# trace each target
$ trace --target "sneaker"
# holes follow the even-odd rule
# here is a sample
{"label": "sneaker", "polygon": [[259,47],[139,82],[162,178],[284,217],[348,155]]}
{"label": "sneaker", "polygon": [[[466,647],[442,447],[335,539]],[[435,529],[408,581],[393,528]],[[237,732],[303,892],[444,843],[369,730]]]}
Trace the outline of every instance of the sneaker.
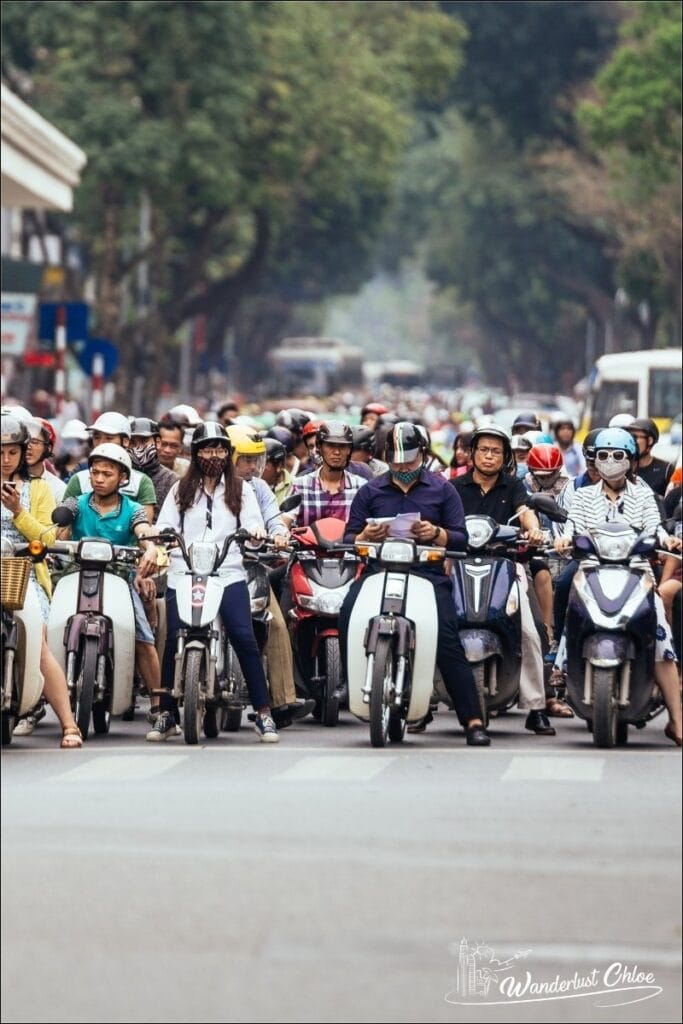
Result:
{"label": "sneaker", "polygon": [[35,728],[37,720],[35,714],[29,714],[20,719],[14,727],[12,735],[18,737],[31,735]]}
{"label": "sneaker", "polygon": [[254,724],[254,728],[262,742],[273,743],[279,742],[279,737],[277,729],[271,715],[266,715],[256,714]]}
{"label": "sneaker", "polygon": [[160,713],[156,718],[152,729],[146,735],[146,740],[150,742],[159,742],[167,739],[169,736],[176,735],[176,724],[171,713],[166,711]]}

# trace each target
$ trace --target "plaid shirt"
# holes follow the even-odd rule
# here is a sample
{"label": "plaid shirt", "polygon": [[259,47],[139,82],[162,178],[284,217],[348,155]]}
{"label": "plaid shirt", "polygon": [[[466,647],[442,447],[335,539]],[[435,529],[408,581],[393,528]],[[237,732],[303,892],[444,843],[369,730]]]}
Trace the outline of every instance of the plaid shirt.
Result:
{"label": "plaid shirt", "polygon": [[320,483],[320,469],[296,479],[291,494],[302,494],[302,503],[296,511],[297,519],[295,525],[306,526],[322,518],[337,518],[347,523],[352,501],[359,488],[366,484],[366,479],[355,474],[345,471],[343,487],[336,493],[327,492]]}

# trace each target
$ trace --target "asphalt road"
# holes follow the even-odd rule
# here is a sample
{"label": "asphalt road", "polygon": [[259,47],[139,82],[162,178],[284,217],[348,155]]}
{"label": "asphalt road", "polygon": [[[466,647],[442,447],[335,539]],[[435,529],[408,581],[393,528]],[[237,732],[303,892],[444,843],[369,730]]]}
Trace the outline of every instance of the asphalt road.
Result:
{"label": "asphalt road", "polygon": [[250,727],[191,748],[180,737],[155,746],[143,742],[145,722],[113,723],[110,736],[91,739],[80,752],[58,751],[56,722],[49,720],[2,752],[2,1022],[436,1021],[681,1021],[681,888],[680,753],[664,738],[662,717],[637,734],[624,750],[598,751],[582,723],[560,721],[555,739],[525,734],[522,713],[511,713],[493,722],[490,749],[466,748],[453,715],[442,710],[425,734],[380,751],[370,748],[367,727],[345,715],[335,730],[304,721],[281,733],[279,746],[260,744]]}

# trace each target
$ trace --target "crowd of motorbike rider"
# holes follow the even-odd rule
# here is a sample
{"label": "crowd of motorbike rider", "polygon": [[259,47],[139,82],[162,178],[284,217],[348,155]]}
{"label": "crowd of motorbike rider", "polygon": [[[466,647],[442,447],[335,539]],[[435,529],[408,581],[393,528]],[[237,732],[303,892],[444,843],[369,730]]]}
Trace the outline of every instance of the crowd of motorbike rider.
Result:
{"label": "crowd of motorbike rider", "polygon": [[[57,505],[69,509],[73,522],[58,532],[60,538],[102,537],[119,544],[140,544],[141,558],[129,584],[135,612],[136,669],[151,700],[147,741],[158,742],[179,734],[179,709],[171,693],[176,632],[180,625],[174,596],[180,556],[171,550],[166,601],[167,641],[161,660],[155,651],[155,592],[153,576],[159,562],[158,536],[165,528],[179,532],[187,544],[199,539],[221,541],[238,527],[248,530],[256,546],[266,538],[282,553],[282,566],[273,570],[267,679],[254,635],[244,565],[236,547],[221,566],[225,588],[220,614],[242,669],[253,708],[254,729],[262,742],[278,742],[279,730],[312,712],[315,701],[296,683],[287,624],[286,558],[292,531],[330,516],[345,522],[344,542],[383,540],[388,534],[388,519],[403,512],[419,513],[411,529],[416,541],[462,551],[466,542],[465,515],[486,515],[501,525],[516,517],[531,547],[551,544],[559,555],[569,555],[573,534],[605,522],[620,521],[653,534],[664,551],[681,552],[681,539],[665,528],[681,503],[680,470],[651,454],[659,435],[653,420],[618,417],[577,443],[572,417],[557,415],[546,434],[535,412],[518,415],[510,433],[492,422],[461,421],[457,426],[449,465],[436,450],[419,415],[401,417],[379,401],[365,403],[358,424],[296,408],[281,409],[269,429],[239,412],[239,403],[227,399],[205,420],[189,405],[177,405],[157,421],[108,410],[90,423],[70,419],[57,431],[51,422],[13,404],[2,408],[2,534],[15,542],[56,536],[52,515]],[[566,651],[562,630],[576,564],[572,559],[554,580],[547,557],[517,565],[522,633],[522,662],[518,706],[527,712],[524,728],[538,736],[556,735],[551,719],[575,715],[565,695]],[[488,746],[491,740],[481,716],[473,675],[460,641],[449,576],[427,562],[419,571],[433,585],[438,609],[437,663],[469,746]],[[655,677],[668,711],[667,737],[681,746],[680,655],[671,632],[681,588],[680,557],[665,559],[658,578]],[[82,741],[71,710],[64,674],[49,650],[44,628],[41,661],[45,697],[61,721],[63,748],[79,747]],[[30,591],[46,623],[52,586],[46,562],[31,570]],[[565,524],[552,523],[526,505],[530,494],[547,493],[571,515]],[[361,580],[352,585],[338,619],[343,652],[350,614]],[[30,735],[45,711],[40,705],[17,722],[14,735]],[[284,513],[280,506],[293,494],[300,498],[297,507]],[[432,713],[409,729],[424,732]]]}

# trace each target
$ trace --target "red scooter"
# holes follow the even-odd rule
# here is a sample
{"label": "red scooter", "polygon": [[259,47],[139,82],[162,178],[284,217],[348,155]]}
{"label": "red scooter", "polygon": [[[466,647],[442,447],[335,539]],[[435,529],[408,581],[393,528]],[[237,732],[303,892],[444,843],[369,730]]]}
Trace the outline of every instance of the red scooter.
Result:
{"label": "red scooter", "polygon": [[291,597],[291,606],[287,616],[296,670],[303,688],[316,702],[314,714],[325,726],[335,726],[338,721],[340,704],[345,700],[345,684],[342,674],[337,616],[351,584],[363,568],[352,546],[342,544],[345,522],[335,518],[324,518],[306,527],[295,528],[292,532],[293,552],[290,557],[287,579]]}

